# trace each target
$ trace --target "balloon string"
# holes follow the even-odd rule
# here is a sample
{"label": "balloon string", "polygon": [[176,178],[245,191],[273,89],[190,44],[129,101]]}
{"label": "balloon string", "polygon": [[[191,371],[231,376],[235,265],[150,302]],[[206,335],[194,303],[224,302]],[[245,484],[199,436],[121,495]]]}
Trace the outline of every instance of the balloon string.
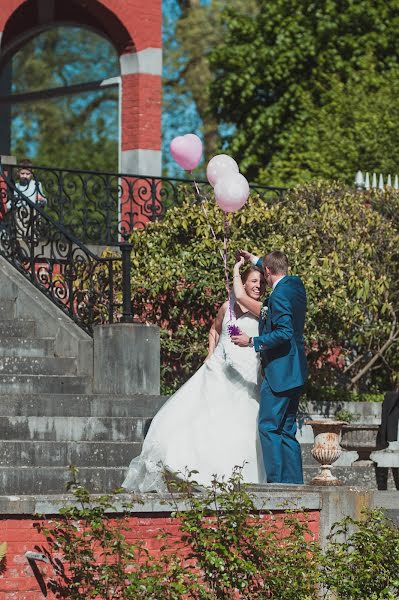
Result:
{"label": "balloon string", "polygon": [[[223,261],[224,268],[225,274],[225,282],[228,298],[229,311],[230,321],[232,320],[232,307],[230,287],[229,274],[227,265],[228,251],[228,242],[229,226],[228,221],[227,214],[225,211],[224,216],[224,230],[223,251],[219,248],[219,252]],[[210,221],[203,201],[201,201],[201,206],[205,216],[206,221],[213,237],[216,243],[218,241],[214,229]],[[198,196],[201,200],[201,194],[197,183],[195,179],[193,181]]]}
{"label": "balloon string", "polygon": [[229,225],[226,211],[224,214],[224,254],[223,256],[225,273],[226,287],[228,298],[229,311],[230,321],[232,321],[232,307],[230,287],[229,274],[227,265],[228,251],[228,245]]}
{"label": "balloon string", "polygon": [[[201,201],[201,206],[207,223],[215,242],[218,242],[214,229],[210,221],[203,201]],[[201,198],[201,194],[197,183],[194,179],[193,181],[198,197]],[[219,252],[224,263],[224,255],[221,249],[219,247]]]}

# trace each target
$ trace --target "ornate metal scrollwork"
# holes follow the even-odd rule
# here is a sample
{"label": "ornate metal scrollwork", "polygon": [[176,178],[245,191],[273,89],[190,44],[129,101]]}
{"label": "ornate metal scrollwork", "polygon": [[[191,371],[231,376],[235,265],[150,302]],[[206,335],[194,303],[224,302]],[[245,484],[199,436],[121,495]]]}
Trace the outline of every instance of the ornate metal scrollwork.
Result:
{"label": "ornate metal scrollwork", "polygon": [[[111,323],[117,319],[127,322],[132,322],[130,290],[130,258],[131,246],[126,242],[133,229],[144,227],[146,222],[161,219],[169,207],[181,204],[187,194],[188,184],[195,193],[195,201],[199,202],[213,191],[208,182],[195,182],[186,180],[37,167],[28,168],[33,177],[25,182],[18,178],[19,167],[14,165],[0,165],[0,253],[38,288],[87,332],[92,333],[93,323]],[[120,246],[121,257],[98,257],[86,244]],[[285,189],[256,185],[253,189],[268,201],[281,200]],[[118,286],[120,298],[116,301],[116,278],[120,279]]]}
{"label": "ornate metal scrollwork", "polygon": [[115,272],[119,269],[120,257],[105,258],[97,256],[87,248],[65,228],[57,222],[36,203],[15,186],[4,169],[0,166],[0,181],[2,214],[3,218],[0,223],[0,254],[11,263],[40,290],[87,332],[91,334],[94,323],[112,323],[121,312],[120,306],[115,299],[114,283]]}
{"label": "ornate metal scrollwork", "polygon": [[[147,222],[162,219],[168,208],[181,204],[186,196],[188,187],[194,192],[196,201],[200,201],[192,180],[122,174],[39,167],[33,166],[34,181],[25,190],[18,182],[18,166],[9,166],[8,171],[10,181],[15,182],[24,195],[35,201],[35,195],[39,192],[45,199],[43,207],[45,213],[66,230],[70,232],[85,244],[119,245],[122,238],[128,236],[134,228],[143,228]],[[251,188],[268,202],[280,201],[286,189],[252,183]],[[202,197],[212,194],[212,188],[208,182],[200,181],[196,183]]]}

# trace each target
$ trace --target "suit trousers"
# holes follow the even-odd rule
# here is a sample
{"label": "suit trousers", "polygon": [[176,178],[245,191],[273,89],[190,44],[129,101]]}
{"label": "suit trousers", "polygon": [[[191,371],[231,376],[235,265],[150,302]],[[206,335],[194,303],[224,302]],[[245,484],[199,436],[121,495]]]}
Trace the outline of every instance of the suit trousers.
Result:
{"label": "suit trousers", "polygon": [[268,483],[282,483],[303,484],[303,476],[301,450],[295,434],[297,430],[296,418],[300,397],[303,387],[299,387],[279,393],[273,391],[270,386],[265,376],[262,385],[258,424],[264,463]]}

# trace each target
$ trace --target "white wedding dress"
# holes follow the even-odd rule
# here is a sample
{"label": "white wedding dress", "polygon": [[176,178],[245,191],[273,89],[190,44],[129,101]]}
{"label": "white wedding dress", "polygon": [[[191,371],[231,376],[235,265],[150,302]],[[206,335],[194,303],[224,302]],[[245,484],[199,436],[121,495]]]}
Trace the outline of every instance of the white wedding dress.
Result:
{"label": "white wedding dress", "polygon": [[243,466],[243,480],[250,483],[264,483],[266,479],[259,440],[257,423],[260,388],[260,372],[258,356],[253,348],[240,348],[231,342],[228,332],[228,325],[233,322],[244,332],[251,336],[258,335],[258,320],[249,313],[231,321],[228,309],[224,317],[221,335],[213,355],[163,406],[152,421],[139,456],[133,459],[122,486],[126,489],[134,492],[167,491],[163,476],[164,468],[184,475],[187,469],[199,471],[192,477],[200,484],[209,485],[214,476],[229,478],[235,466]]}

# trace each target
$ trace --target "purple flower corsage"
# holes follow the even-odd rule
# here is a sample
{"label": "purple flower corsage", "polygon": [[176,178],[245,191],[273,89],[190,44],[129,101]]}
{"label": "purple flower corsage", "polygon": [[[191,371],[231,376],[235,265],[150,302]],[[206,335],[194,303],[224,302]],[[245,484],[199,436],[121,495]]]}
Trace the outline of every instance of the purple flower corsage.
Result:
{"label": "purple flower corsage", "polygon": [[240,335],[242,333],[240,329],[237,325],[233,324],[231,324],[227,327],[230,338],[231,337]]}

